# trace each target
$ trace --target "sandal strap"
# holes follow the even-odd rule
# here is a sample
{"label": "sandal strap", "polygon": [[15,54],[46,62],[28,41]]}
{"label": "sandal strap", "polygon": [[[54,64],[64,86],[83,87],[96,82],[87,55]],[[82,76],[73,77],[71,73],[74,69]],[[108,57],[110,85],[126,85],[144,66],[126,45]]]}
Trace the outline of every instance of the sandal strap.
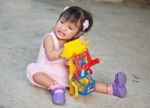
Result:
{"label": "sandal strap", "polygon": [[52,90],[52,94],[53,94],[58,90],[62,90],[62,93],[65,93],[65,89],[60,87],[59,87],[57,88],[56,88]]}

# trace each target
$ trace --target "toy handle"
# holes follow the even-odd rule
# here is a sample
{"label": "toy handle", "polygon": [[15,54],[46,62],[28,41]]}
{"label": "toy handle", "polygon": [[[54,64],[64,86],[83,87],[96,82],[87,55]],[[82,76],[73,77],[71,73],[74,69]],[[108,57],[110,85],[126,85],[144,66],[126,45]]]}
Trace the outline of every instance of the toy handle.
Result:
{"label": "toy handle", "polygon": [[100,62],[100,59],[98,58],[96,58],[94,59],[87,62],[89,63],[85,64],[85,68],[87,71],[90,70],[90,67]]}
{"label": "toy handle", "polygon": [[91,75],[93,72],[90,68],[89,71]]}

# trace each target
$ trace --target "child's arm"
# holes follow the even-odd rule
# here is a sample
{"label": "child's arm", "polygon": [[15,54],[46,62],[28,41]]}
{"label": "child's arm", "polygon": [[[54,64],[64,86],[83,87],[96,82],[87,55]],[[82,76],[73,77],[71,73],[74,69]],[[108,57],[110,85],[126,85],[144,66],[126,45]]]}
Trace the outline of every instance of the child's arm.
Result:
{"label": "child's arm", "polygon": [[45,49],[46,57],[47,55],[48,60],[55,60],[61,57],[62,56],[60,56],[63,51],[63,48],[56,50],[55,49],[54,42],[51,36],[50,35],[46,35],[43,41],[43,45]]}

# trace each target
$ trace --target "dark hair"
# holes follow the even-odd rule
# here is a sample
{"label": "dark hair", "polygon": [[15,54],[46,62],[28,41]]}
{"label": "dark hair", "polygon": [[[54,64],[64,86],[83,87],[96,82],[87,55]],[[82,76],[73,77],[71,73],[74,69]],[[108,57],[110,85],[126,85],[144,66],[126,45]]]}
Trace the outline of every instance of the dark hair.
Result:
{"label": "dark hair", "polygon": [[[66,21],[68,21],[76,23],[80,22],[81,25],[79,30],[83,31],[84,32],[88,32],[91,28],[93,24],[93,19],[91,13],[77,6],[73,6],[69,7],[61,13],[59,19],[63,17],[64,17]],[[88,20],[89,24],[88,29],[87,27],[84,31],[83,28],[83,24],[85,20]]]}

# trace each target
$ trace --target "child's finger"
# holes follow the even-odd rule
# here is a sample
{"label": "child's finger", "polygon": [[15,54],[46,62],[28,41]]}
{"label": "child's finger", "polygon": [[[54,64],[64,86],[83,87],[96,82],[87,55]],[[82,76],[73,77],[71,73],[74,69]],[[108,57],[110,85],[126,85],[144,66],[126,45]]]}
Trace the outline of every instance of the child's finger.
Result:
{"label": "child's finger", "polygon": [[81,43],[85,42],[86,40],[82,35],[80,38]]}

